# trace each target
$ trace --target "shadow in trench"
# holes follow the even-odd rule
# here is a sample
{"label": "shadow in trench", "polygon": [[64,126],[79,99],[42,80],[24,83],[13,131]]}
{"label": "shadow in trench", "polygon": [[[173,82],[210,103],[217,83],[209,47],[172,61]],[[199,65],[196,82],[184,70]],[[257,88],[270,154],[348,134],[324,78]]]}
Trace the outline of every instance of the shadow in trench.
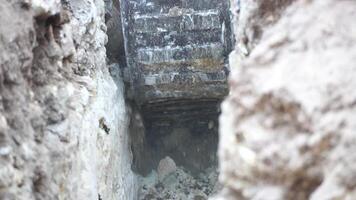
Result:
{"label": "shadow in trench", "polygon": [[215,99],[200,99],[195,101],[189,100],[182,100],[171,102],[162,102],[154,104],[143,105],[140,111],[136,108],[133,111],[132,119],[130,125],[130,134],[132,138],[131,146],[134,157],[133,170],[141,175],[145,176],[153,170],[157,168],[159,161],[168,156],[174,160],[177,165],[182,167],[189,171],[194,177],[210,167],[217,165],[217,154],[218,132],[219,100]]}

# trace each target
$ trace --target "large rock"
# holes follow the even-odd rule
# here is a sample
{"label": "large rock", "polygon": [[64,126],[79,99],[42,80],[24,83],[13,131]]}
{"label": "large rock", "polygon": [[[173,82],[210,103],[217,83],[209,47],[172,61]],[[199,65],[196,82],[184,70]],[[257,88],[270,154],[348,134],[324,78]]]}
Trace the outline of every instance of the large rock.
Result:
{"label": "large rock", "polygon": [[[354,21],[356,17],[356,1],[321,0],[305,1],[301,0],[289,7],[275,25],[265,26],[261,38],[251,49],[249,56],[240,63],[237,53],[231,55],[232,74],[230,78],[231,93],[222,106],[219,153],[221,174],[220,179],[226,186],[221,199],[272,199],[315,200],[338,199],[356,199],[356,157],[354,153],[356,149],[356,64],[356,25]],[[262,14],[263,10],[257,10],[256,15]]]}
{"label": "large rock", "polygon": [[0,3],[0,149],[0,199],[8,200],[19,199],[99,199],[134,199],[136,192],[136,180],[130,169],[131,157],[128,145],[129,138],[127,133],[128,119],[123,93],[123,83],[121,79],[110,75],[106,65],[105,43],[107,39],[104,18],[104,2],[100,0],[53,0],[49,1],[35,0],[30,1],[14,0]]}
{"label": "large rock", "polygon": [[176,171],[177,167],[173,159],[167,156],[168,157],[166,157],[160,161],[157,169],[158,177],[159,180],[161,181],[167,176],[171,174]]}

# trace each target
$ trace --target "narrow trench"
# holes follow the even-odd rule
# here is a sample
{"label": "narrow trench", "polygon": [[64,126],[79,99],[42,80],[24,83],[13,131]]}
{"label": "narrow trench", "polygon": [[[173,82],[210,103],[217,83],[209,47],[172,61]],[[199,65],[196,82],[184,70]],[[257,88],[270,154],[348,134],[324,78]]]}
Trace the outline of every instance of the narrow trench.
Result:
{"label": "narrow trench", "polygon": [[[131,24],[130,8],[129,3],[120,8],[120,1],[108,1],[109,5],[105,16],[108,29],[108,35],[107,54],[109,63],[119,63],[120,69],[124,77],[127,92],[126,96],[130,111],[130,122],[129,126],[130,144],[133,156],[132,169],[140,178],[139,182],[140,186],[138,193],[138,200],[166,200],[182,199],[203,200],[218,192],[220,188],[218,181],[217,157],[218,135],[218,119],[220,112],[220,103],[227,91],[226,80],[226,60],[231,47],[230,32],[222,27],[226,19],[229,24],[228,13],[218,17],[220,25],[217,25],[210,7],[214,8],[220,6],[227,11],[229,3],[210,0],[208,4],[203,4],[201,0],[186,1],[186,6],[190,6],[188,12],[198,9],[202,16],[197,16],[194,22],[204,27],[218,27],[219,30],[213,29],[208,31],[195,29],[188,32],[174,31],[169,34],[163,33],[150,35],[146,33],[138,36],[125,31],[125,26],[120,23],[129,24],[126,28],[131,30],[132,26],[143,29],[138,32],[145,32],[145,27],[136,27],[135,23]],[[183,48],[174,56],[173,60],[178,59],[189,60],[177,67],[175,62],[162,64],[170,66],[174,70],[162,68],[161,72],[165,73],[178,74],[178,81],[173,80],[168,86],[176,87],[167,93],[172,94],[173,98],[166,98],[158,95],[148,100],[152,95],[148,97],[143,95],[150,92],[156,95],[156,87],[150,87],[146,85],[144,87],[136,86],[137,80],[132,81],[133,74],[140,73],[140,78],[146,76],[144,66],[136,63],[134,71],[130,65],[140,58],[131,58],[137,51],[129,53],[129,49],[140,48],[143,52],[148,45],[162,45],[166,48],[173,44]],[[152,10],[159,9],[164,13],[187,12],[178,8],[183,6],[172,1],[163,2],[158,0],[157,8],[153,6]],[[209,53],[220,54],[213,49],[218,41],[225,47],[224,54],[217,58],[206,57]],[[197,77],[205,81],[194,86],[191,77]],[[188,45],[197,45],[196,49],[191,50],[183,49]],[[197,65],[198,73],[190,70],[191,65]],[[145,40],[141,37],[153,37],[153,41]],[[176,97],[175,91],[186,94]],[[152,72],[157,66],[152,66]],[[173,20],[166,23],[175,23]],[[121,20],[126,15],[127,19]],[[200,58],[194,60],[194,56]]]}

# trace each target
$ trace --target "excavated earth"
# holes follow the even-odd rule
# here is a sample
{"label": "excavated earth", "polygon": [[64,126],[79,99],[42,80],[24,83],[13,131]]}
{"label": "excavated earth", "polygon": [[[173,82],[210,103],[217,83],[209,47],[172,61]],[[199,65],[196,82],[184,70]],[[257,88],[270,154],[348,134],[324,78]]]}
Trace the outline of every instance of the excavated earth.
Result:
{"label": "excavated earth", "polygon": [[[230,95],[222,106],[222,114],[220,118],[220,140],[219,145],[220,179],[225,187],[219,199],[288,200],[323,200],[338,199],[347,200],[356,199],[356,131],[356,64],[356,23],[356,1],[323,0],[302,1],[275,1],[277,4],[264,4],[271,1],[256,0],[256,1],[240,1],[240,5],[235,5],[234,9],[236,13],[235,23],[241,26],[236,33],[238,42],[235,52],[230,55],[230,63],[232,70],[230,80]],[[248,38],[245,43],[239,38]],[[261,34],[248,34],[257,31]]]}
{"label": "excavated earth", "polygon": [[[47,200],[51,199],[118,200],[202,200],[206,199],[227,200],[356,200],[356,22],[356,2],[352,0],[210,0],[138,0],[122,1],[100,0],[3,0],[0,5],[0,200]],[[228,10],[230,5],[234,18],[232,27]],[[235,40],[235,50],[227,60]],[[225,82],[229,74],[229,87]],[[220,102],[227,96],[220,109]]]}
{"label": "excavated earth", "polygon": [[124,100],[124,84],[117,64],[108,66],[105,45],[107,41],[105,18],[105,5],[102,0],[5,0],[0,3],[0,200],[15,200],[84,199],[135,199],[139,185],[137,176],[131,171],[132,155],[130,151],[128,129],[129,121],[129,111]]}

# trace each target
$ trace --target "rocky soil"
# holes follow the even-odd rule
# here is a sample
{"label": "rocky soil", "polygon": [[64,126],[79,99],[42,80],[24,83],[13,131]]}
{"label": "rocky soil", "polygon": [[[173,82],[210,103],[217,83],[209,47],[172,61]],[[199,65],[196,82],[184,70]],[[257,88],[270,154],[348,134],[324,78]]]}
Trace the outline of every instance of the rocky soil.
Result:
{"label": "rocky soil", "polygon": [[[297,1],[293,4],[283,1],[278,4],[270,4],[264,6],[265,1],[257,0],[253,1],[240,1],[241,5],[233,8],[237,13],[235,23],[244,22],[237,33],[237,48],[230,58],[232,71],[229,83],[231,91],[229,96],[222,106],[219,152],[221,174],[220,179],[226,187],[218,199],[289,200],[305,200],[356,199],[356,158],[354,153],[356,149],[356,64],[356,23],[356,1],[325,0]],[[250,30],[259,32],[258,37],[254,34],[248,34]],[[265,23],[268,18],[273,20],[269,23]],[[248,39],[242,41],[243,36]]]}
{"label": "rocky soil", "polygon": [[[352,0],[231,0],[236,40],[235,50],[230,57],[230,94],[222,105],[219,130],[219,170],[212,167],[204,171],[199,171],[214,162],[216,134],[209,138],[202,134],[215,134],[217,127],[216,117],[220,111],[215,107],[226,90],[225,81],[228,69],[222,68],[214,79],[220,82],[217,88],[214,82],[203,90],[194,90],[199,94],[187,103],[182,99],[165,103],[159,102],[140,108],[129,106],[124,98],[125,88],[120,69],[123,55],[122,33],[115,34],[121,25],[118,1],[104,0],[3,0],[0,5],[0,200],[60,200],[64,199],[95,200],[159,200],[201,200],[210,198],[220,200],[356,200],[356,22],[356,2]],[[185,1],[186,5],[194,7],[208,6],[205,13],[197,15],[217,20],[210,26],[220,28],[219,19],[210,9],[219,4],[218,0],[209,5],[203,1]],[[137,4],[136,8],[145,8],[149,5],[158,10],[161,3],[174,4],[179,1],[152,0]],[[228,40],[221,32],[214,36],[204,30],[199,30],[209,39]],[[146,178],[138,177],[132,170],[149,172],[153,165],[155,169]],[[156,147],[164,147],[168,152],[147,151],[147,144]],[[219,92],[219,98],[199,99],[209,92]],[[203,51],[214,57],[214,45]],[[179,93],[166,90],[173,97],[185,97]],[[207,65],[216,65],[203,61],[199,65],[203,71]],[[192,82],[185,82],[184,89],[193,87]],[[191,151],[189,159],[185,159],[187,148]],[[168,155],[174,159],[166,158],[160,162],[161,157]],[[190,74],[183,70],[184,77],[189,78]],[[147,129],[147,121],[153,125]],[[182,166],[190,166],[190,172]],[[171,15],[180,10],[173,9]],[[178,121],[177,127],[171,126]],[[223,16],[229,22],[228,15]],[[147,74],[152,73],[148,67]],[[170,131],[172,135],[164,135]],[[153,83],[150,78],[147,83]]]}
{"label": "rocky soil", "polygon": [[220,186],[218,182],[218,173],[216,168],[210,168],[196,177],[192,176],[191,173],[182,167],[179,167],[163,178],[161,181],[156,171],[152,171],[146,178],[141,178],[142,185],[139,192],[139,200],[207,200],[209,196],[216,194],[219,190]]}
{"label": "rocky soil", "polygon": [[105,22],[105,3],[100,0],[5,0],[0,3],[0,200],[59,199],[131,199],[135,199],[137,192],[136,176],[131,172],[131,162],[132,158],[129,148],[129,138],[127,131],[129,120],[124,97],[123,84],[118,71],[118,65],[107,66],[105,45],[108,39],[106,34],[107,28]]}

